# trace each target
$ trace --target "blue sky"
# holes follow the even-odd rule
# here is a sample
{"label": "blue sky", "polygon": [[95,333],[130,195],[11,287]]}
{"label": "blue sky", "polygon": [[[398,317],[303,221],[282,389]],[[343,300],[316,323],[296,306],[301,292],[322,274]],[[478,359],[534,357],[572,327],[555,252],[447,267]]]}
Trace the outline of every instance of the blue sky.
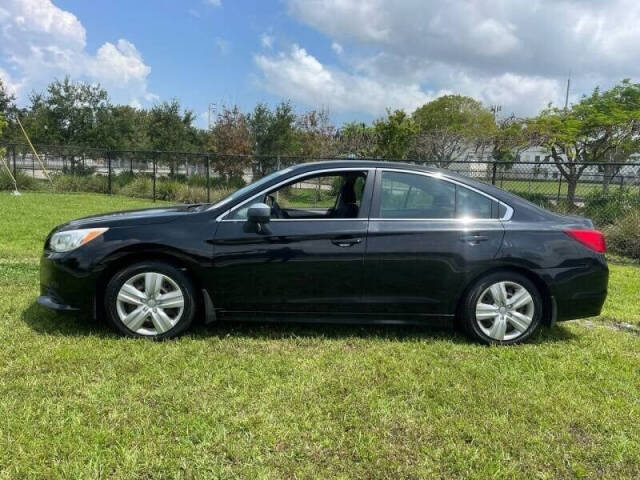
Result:
{"label": "blue sky", "polygon": [[1,0],[0,5],[0,79],[25,104],[31,91],[43,89],[53,78],[68,75],[74,79],[100,83],[108,89],[114,102],[145,106],[175,97],[198,114],[201,127],[206,124],[207,103],[238,105],[247,112],[260,100],[271,104],[289,98],[299,111],[311,108],[328,108],[334,122],[369,120],[384,115],[386,108],[410,110],[443,94],[458,93],[472,96],[487,105],[501,104],[503,114],[532,115],[550,103],[562,104],[568,71],[572,70],[572,101],[598,85],[607,87],[624,78],[637,79],[640,72],[640,2],[629,0],[598,2],[574,0],[447,0],[281,0],[265,1],[227,0]]}

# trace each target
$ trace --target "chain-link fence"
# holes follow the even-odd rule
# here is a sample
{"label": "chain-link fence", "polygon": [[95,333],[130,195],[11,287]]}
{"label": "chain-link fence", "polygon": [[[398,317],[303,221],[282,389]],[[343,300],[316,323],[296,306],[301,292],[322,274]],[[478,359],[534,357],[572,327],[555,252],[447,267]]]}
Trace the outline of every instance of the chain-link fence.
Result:
{"label": "chain-link fence", "polygon": [[[240,187],[276,170],[295,164],[319,160],[317,158],[270,155],[225,155],[195,152],[119,151],[63,146],[36,146],[37,157],[27,144],[4,144],[4,158],[21,191],[86,192],[113,194],[175,202],[208,202],[215,201]],[[600,226],[609,224],[640,208],[640,164],[581,164],[559,167],[555,163],[542,161],[503,163],[487,159],[458,161],[448,164],[447,169],[510,191],[550,210],[587,216]],[[0,190],[14,189],[10,176],[3,166],[0,175]],[[428,162],[418,162],[424,165],[432,165]]]}

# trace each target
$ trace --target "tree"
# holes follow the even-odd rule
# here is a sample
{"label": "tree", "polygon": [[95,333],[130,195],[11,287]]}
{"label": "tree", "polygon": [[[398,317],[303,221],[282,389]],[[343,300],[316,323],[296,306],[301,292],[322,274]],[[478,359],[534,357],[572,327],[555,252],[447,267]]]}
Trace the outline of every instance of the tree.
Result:
{"label": "tree", "polygon": [[99,135],[98,120],[103,112],[109,108],[109,99],[106,90],[97,85],[80,82],[72,82],[67,76],[63,81],[56,80],[49,84],[44,94],[32,94],[30,112],[28,122],[31,128],[30,134],[34,142],[66,145],[83,146],[95,145]]}
{"label": "tree", "polygon": [[192,125],[195,119],[193,112],[182,108],[178,100],[174,99],[153,106],[149,112],[147,125],[148,131],[149,145],[152,150],[165,152],[159,161],[169,165],[171,175],[175,175],[179,162],[185,158],[179,153],[197,150],[199,146],[196,129]]}
{"label": "tree", "polygon": [[576,112],[585,119],[592,133],[595,147],[590,153],[591,161],[600,162],[599,168],[603,175],[603,191],[607,191],[611,181],[628,161],[631,154],[636,153],[640,147],[640,84],[633,84],[628,80],[624,80],[609,90],[602,92],[597,87],[590,96],[584,97],[575,107]]}
{"label": "tree", "polygon": [[251,162],[249,156],[252,152],[249,128],[246,116],[235,106],[230,109],[224,106],[210,132],[210,149],[217,154],[213,158],[212,163],[214,170],[227,180],[242,175]]}
{"label": "tree", "polygon": [[13,120],[18,111],[18,109],[15,103],[15,96],[7,91],[1,78],[0,81],[0,114],[4,119],[5,123],[3,132],[0,135],[0,140],[7,142],[13,142],[18,140],[17,131],[17,126]]}
{"label": "tree", "polygon": [[445,95],[414,110],[412,117],[417,127],[417,132],[411,148],[411,155],[419,159],[432,162],[441,167],[447,167],[464,153],[472,149],[478,150],[490,142],[495,130],[495,124],[493,116],[480,102],[469,97],[457,95]]}
{"label": "tree", "polygon": [[610,178],[620,170],[610,162],[617,160],[626,160],[631,153],[638,148],[640,113],[640,85],[625,81],[608,91],[602,92],[597,87],[593,93],[568,109],[549,107],[529,123],[528,127],[535,136],[536,143],[544,147],[560,172],[567,182],[567,203],[572,207],[575,203],[575,194],[578,181],[590,164],[599,164]]}
{"label": "tree", "polygon": [[491,156],[498,163],[498,167],[506,170],[512,168],[515,161],[523,151],[530,146],[530,140],[524,120],[516,117],[514,115],[498,121],[496,127],[490,140],[491,144]]}
{"label": "tree", "polygon": [[296,123],[300,155],[312,157],[327,157],[335,155],[336,151],[336,144],[335,140],[336,130],[334,126],[330,123],[328,110],[312,110],[303,114],[297,118]]}
{"label": "tree", "polygon": [[417,130],[417,126],[406,112],[399,110],[392,112],[387,110],[387,118],[376,120],[373,127],[375,135],[375,145],[374,152],[376,156],[387,159],[396,160],[405,159]]}
{"label": "tree", "polygon": [[374,155],[375,145],[375,132],[374,128],[358,121],[344,124],[342,128],[337,133],[337,149],[339,154],[351,157],[368,157]]}
{"label": "tree", "polygon": [[257,104],[253,111],[248,117],[248,121],[255,158],[252,166],[254,178],[259,178],[278,168],[279,156],[299,153],[299,145],[295,127],[296,117],[289,102],[281,102],[273,112],[267,105],[261,103]]}
{"label": "tree", "polygon": [[99,146],[111,150],[138,150],[148,148],[149,143],[148,120],[148,112],[128,105],[117,105],[100,112],[95,146]]}
{"label": "tree", "polygon": [[[0,138],[1,138],[3,131],[7,124],[7,123],[2,112],[0,112]],[[4,157],[5,152],[4,148],[0,147],[0,157]],[[0,170],[2,169],[2,165],[0,165]]]}

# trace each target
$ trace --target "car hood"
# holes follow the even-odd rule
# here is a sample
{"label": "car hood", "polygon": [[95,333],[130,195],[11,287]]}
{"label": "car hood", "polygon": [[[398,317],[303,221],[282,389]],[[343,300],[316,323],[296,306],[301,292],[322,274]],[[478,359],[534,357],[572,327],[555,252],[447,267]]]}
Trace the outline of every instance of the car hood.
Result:
{"label": "car hood", "polygon": [[193,204],[158,208],[124,211],[103,214],[85,217],[73,220],[65,224],[58,227],[57,230],[67,230],[85,228],[108,227],[110,228],[167,223],[175,220],[186,215],[191,215],[201,210],[201,204]]}

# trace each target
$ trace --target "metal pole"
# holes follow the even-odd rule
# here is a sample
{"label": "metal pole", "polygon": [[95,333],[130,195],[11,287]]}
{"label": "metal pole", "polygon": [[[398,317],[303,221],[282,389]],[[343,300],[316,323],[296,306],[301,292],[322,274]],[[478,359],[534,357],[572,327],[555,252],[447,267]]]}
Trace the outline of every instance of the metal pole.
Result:
{"label": "metal pole", "polygon": [[152,160],[153,164],[153,198],[152,196],[154,204],[156,200],[156,166],[157,160],[156,155],[154,155]]}
{"label": "metal pole", "polygon": [[495,185],[496,179],[496,175],[497,165],[495,161],[493,162],[492,171],[492,179],[491,181],[492,185]]}
{"label": "metal pole", "polygon": [[108,172],[108,194],[112,196],[112,163],[111,152],[109,151],[107,152]]}
{"label": "metal pole", "polygon": [[559,203],[560,199],[561,190],[562,180],[562,175],[563,174],[559,173],[559,179],[557,195],[557,203]]}
{"label": "metal pole", "polygon": [[208,153],[206,156],[206,179],[207,199],[207,203],[210,203],[210,157]]}

